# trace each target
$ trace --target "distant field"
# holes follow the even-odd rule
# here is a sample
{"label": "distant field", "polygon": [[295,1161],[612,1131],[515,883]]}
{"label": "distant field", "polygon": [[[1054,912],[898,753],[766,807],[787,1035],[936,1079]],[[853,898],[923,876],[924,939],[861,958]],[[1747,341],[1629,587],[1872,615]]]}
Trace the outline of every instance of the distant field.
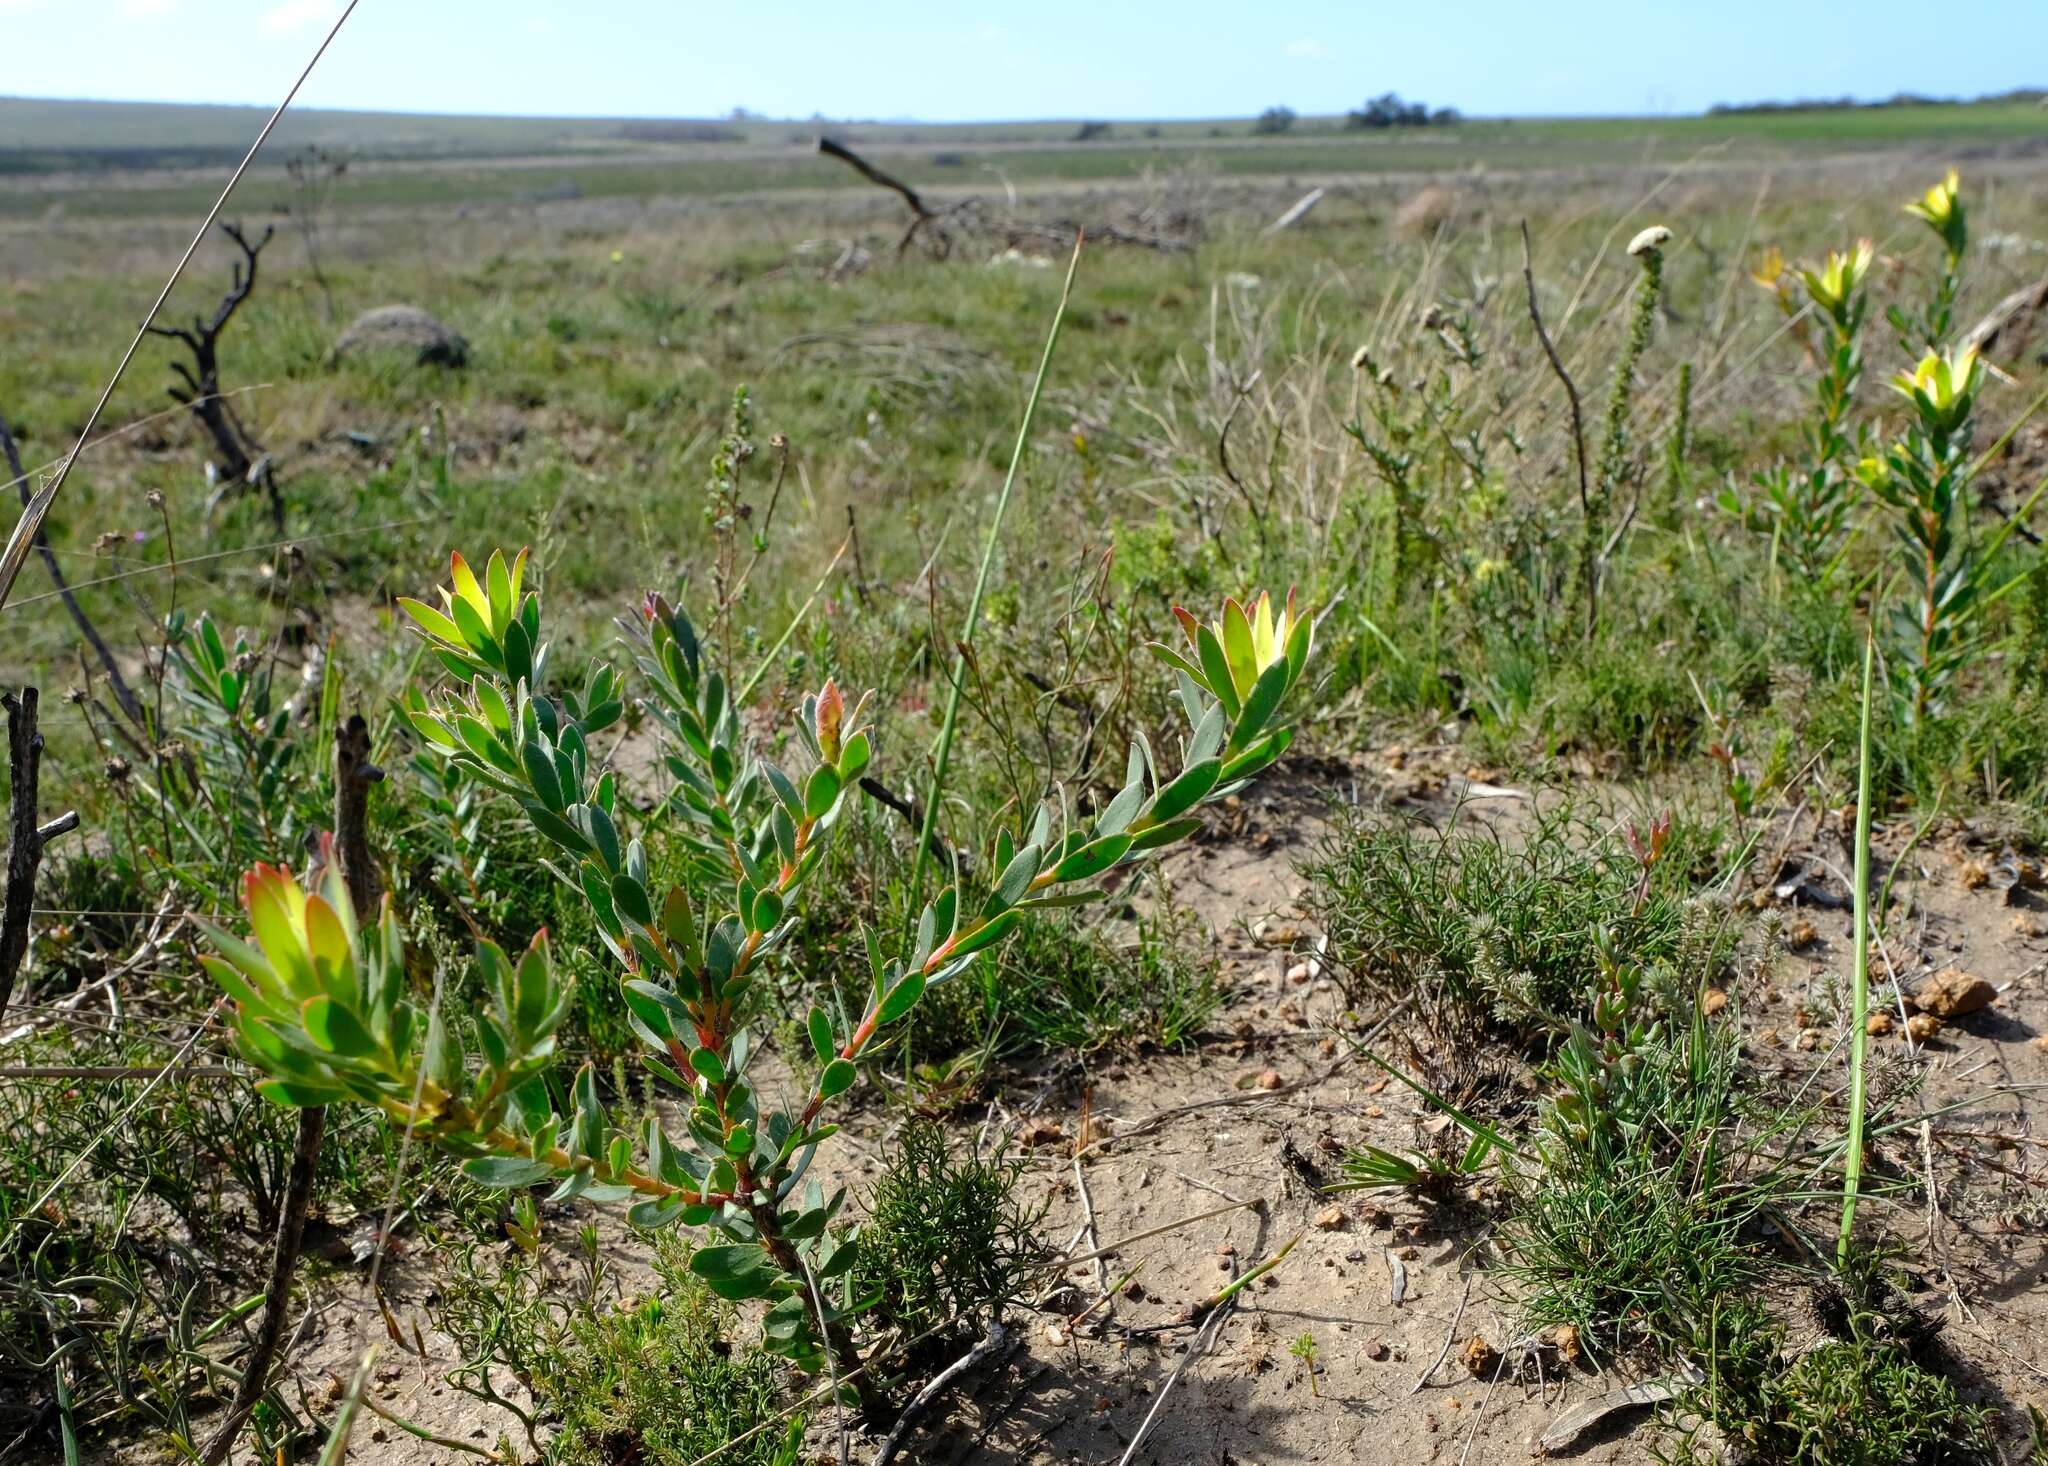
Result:
{"label": "distant field", "polygon": [[[1927,147],[1961,158],[2048,149],[2048,112],[2023,102],[1684,117],[1517,120],[1476,119],[1451,127],[1353,132],[1337,118],[1303,118],[1287,135],[1258,137],[1247,120],[1114,123],[1101,138],[1080,143],[1074,121],[963,125],[466,117],[313,111],[288,115],[243,193],[259,211],[289,202],[282,161],[308,144],[348,151],[353,163],[345,187],[350,208],[578,198],[727,195],[862,186],[853,173],[814,154],[808,145],[820,126],[881,160],[909,181],[922,186],[1106,182],[1190,166],[1238,178],[1665,163],[1713,147],[1726,159],[1768,162],[1875,149]],[[186,212],[203,202],[262,122],[254,108],[0,99],[0,217],[133,216]]]}

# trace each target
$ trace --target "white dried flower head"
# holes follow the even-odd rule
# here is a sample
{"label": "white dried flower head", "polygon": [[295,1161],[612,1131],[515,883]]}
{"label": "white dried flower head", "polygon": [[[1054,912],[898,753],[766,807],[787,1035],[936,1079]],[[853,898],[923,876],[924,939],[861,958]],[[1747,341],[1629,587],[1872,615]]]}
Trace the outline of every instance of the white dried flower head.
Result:
{"label": "white dried flower head", "polygon": [[1660,249],[1672,239],[1672,232],[1664,225],[1652,225],[1639,232],[1631,241],[1627,248],[1627,253],[1632,256],[1641,256],[1649,252]]}
{"label": "white dried flower head", "polygon": [[1360,346],[1356,351],[1351,359],[1351,365],[1354,371],[1367,370],[1372,364],[1369,346]]}

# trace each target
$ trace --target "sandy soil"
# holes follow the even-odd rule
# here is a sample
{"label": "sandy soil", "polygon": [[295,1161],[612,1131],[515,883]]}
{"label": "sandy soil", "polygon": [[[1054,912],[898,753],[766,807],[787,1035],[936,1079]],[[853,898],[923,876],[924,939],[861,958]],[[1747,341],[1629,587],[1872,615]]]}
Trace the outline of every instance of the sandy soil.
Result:
{"label": "sandy soil", "polygon": [[[1312,1186],[1348,1144],[1414,1145],[1420,1107],[1327,1037],[1343,996],[1308,960],[1315,946],[1294,870],[1334,799],[1443,820],[1471,788],[1449,753],[1299,771],[1246,798],[1229,833],[1171,868],[1176,895],[1203,914],[1244,990],[1199,1052],[1011,1073],[984,1121],[1032,1140],[1027,1186],[1048,1198],[1047,1240],[1075,1255],[1238,1201],[1260,1203],[1181,1226],[1069,1268],[1041,1311],[1015,1319],[1011,1346],[952,1388],[899,1459],[959,1463],[1117,1463],[1175,1373],[1179,1378],[1133,1460],[1151,1463],[1518,1460],[1533,1455],[1546,1424],[1632,1378],[1565,1364],[1545,1341],[1518,1338],[1512,1301],[1486,1267],[1494,1197],[1430,1211],[1397,1195],[1318,1196]],[[2012,1437],[2028,1403],[2048,1404],[2048,1244],[2042,1227],[2043,1141],[2031,1132],[2030,1103],[2048,1079],[2048,906],[2003,849],[1969,826],[1930,831],[1898,874],[1913,902],[1882,954],[1908,989],[1937,968],[1960,967],[1999,988],[1993,1005],[1914,1045],[1900,1027],[1872,1044],[1878,1066],[1918,1066],[1928,1108],[1975,1098],[1981,1103],[1879,1145],[1876,1170],[1937,1176],[1938,1208],[1869,1207],[1901,1246],[1920,1306],[1938,1316],[1970,1396],[2000,1406]],[[1848,969],[1842,828],[1836,816],[1800,812],[1760,845],[1787,851],[1776,884],[1799,887],[1787,901],[1765,894],[1759,954],[1730,993],[1763,1083],[1839,1085],[1840,1025],[1809,1023]],[[441,1382],[447,1341],[429,1337],[424,1360],[395,1349],[358,1276],[328,1289],[295,1361],[307,1397],[328,1412],[365,1344],[385,1349],[372,1391],[380,1403],[442,1437],[486,1447],[508,1424]],[[1283,1266],[1243,1292],[1189,1363],[1192,1327],[1160,1327],[1298,1234],[1302,1240]],[[1613,1416],[1561,1454],[1592,1462],[1648,1462],[1659,1434],[1648,1410]],[[475,1461],[372,1418],[359,1422],[351,1459],[369,1466]],[[850,1124],[844,1179],[873,1176],[890,1117],[871,1107]],[[409,1332],[433,1278],[409,1258],[386,1276],[391,1312]],[[627,1292],[647,1282],[644,1243],[606,1222],[607,1246]],[[1286,1345],[1306,1329],[1321,1345],[1316,1390]],[[1518,799],[1499,796],[1466,804],[1460,818],[1515,819]],[[817,1460],[839,1459],[830,1413],[813,1424]],[[1476,1339],[1504,1363],[1475,1376]],[[1136,1278],[1103,1303],[1102,1291],[1135,1268]],[[851,1459],[871,1459],[873,1444],[855,1437]]]}

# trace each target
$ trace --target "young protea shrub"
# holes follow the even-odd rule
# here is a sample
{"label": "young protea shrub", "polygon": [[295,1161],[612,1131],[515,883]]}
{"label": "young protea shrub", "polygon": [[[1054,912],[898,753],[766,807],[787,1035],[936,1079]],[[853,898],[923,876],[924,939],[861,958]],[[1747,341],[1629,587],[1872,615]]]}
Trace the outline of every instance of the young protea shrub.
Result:
{"label": "young protea shrub", "polygon": [[[1312,618],[1261,596],[1205,627],[1181,611],[1197,660],[1156,648],[1179,672],[1190,732],[1175,771],[1141,740],[1131,750],[1124,787],[1090,820],[1045,804],[1022,826],[993,832],[993,880],[984,888],[949,884],[922,908],[909,951],[889,953],[868,933],[869,995],[850,1023],[812,1006],[802,1024],[818,1073],[800,1105],[765,1108],[748,1075],[760,1047],[737,1015],[764,963],[786,957],[798,902],[876,749],[864,696],[850,703],[833,681],[803,699],[794,722],[796,762],[769,761],[745,734],[729,684],[681,609],[650,595],[626,629],[646,707],[671,738],[661,764],[672,782],[644,817],[633,815],[590,755],[590,736],[621,716],[624,680],[594,660],[576,692],[548,688],[538,597],[518,590],[524,558],[493,555],[480,582],[457,556],[447,615],[407,605],[452,680],[402,699],[404,718],[434,753],[515,800],[555,851],[554,869],[581,893],[613,961],[649,1068],[679,1093],[685,1134],[651,1116],[629,1131],[609,1118],[587,1065],[572,1085],[573,1114],[557,1115],[542,1079],[566,1002],[541,943],[516,963],[486,944],[476,958],[496,1009],[478,1017],[473,1059],[439,1013],[421,1023],[401,974],[401,935],[387,901],[374,934],[357,933],[333,876],[313,895],[267,868],[251,877],[249,911],[258,946],[212,931],[224,958],[208,968],[240,1005],[244,1052],[282,1104],[366,1101],[462,1159],[473,1180],[505,1188],[556,1182],[555,1197],[627,1202],[635,1225],[703,1228],[690,1267],[723,1297],[766,1300],[766,1345],[811,1372],[832,1364],[871,1408],[878,1403],[860,1366],[850,1322],[876,1301],[852,1292],[857,1240],[838,1220],[845,1197],[806,1179],[818,1147],[834,1133],[824,1108],[853,1085],[863,1051],[935,986],[957,978],[1036,910],[1097,899],[1103,874],[1153,857],[1201,827],[1195,811],[1274,762],[1292,736],[1276,717],[1310,655]],[[656,883],[648,842],[686,879]]]}

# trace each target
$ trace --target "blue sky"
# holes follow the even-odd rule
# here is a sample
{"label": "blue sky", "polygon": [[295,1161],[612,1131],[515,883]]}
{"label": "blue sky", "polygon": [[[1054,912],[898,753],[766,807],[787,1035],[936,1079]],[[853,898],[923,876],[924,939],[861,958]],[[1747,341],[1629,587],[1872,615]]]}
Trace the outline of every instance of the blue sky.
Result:
{"label": "blue sky", "polygon": [[[1306,113],[1340,111],[1384,90],[1485,115],[1694,112],[1716,101],[1799,95],[1969,94],[2048,82],[2048,0],[1954,0],[1939,8],[1901,0],[1795,0],[1794,4],[1701,6],[1666,0],[1403,0],[1264,0],[1256,6],[1212,0],[1035,0],[943,6],[884,0],[848,4],[759,0],[698,4],[637,0],[364,0],[303,96],[306,105],[510,114],[708,116],[741,106],[777,116],[908,117],[937,120],[1242,116],[1282,102]],[[34,96],[273,103],[342,0],[0,0],[0,91]],[[1953,41],[1929,33],[1942,18],[1956,21]]]}

